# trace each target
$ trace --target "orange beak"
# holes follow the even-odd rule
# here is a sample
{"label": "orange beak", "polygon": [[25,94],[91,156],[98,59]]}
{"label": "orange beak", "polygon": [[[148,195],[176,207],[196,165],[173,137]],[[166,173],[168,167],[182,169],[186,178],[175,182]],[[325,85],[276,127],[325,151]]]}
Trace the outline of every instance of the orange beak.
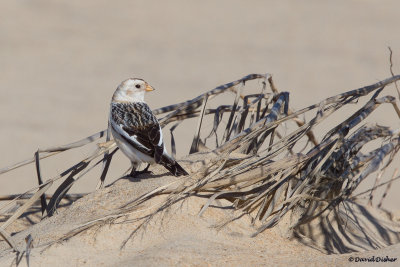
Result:
{"label": "orange beak", "polygon": [[145,90],[147,92],[154,91],[155,89],[151,86],[147,84]]}

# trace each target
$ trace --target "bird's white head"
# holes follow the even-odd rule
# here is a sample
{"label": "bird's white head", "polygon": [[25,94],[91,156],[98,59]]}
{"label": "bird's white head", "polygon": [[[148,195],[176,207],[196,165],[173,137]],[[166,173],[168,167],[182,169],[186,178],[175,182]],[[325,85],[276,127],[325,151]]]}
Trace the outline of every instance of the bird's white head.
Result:
{"label": "bird's white head", "polygon": [[112,98],[112,102],[144,102],[144,94],[147,92],[153,91],[154,89],[153,87],[148,84],[148,83],[141,79],[135,78],[131,78],[122,82],[118,87],[114,93],[113,97]]}

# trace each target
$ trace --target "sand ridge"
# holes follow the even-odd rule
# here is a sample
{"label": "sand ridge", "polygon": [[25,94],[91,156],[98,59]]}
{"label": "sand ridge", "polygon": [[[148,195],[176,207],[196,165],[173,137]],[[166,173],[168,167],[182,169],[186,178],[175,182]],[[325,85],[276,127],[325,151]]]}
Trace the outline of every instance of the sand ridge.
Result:
{"label": "sand ridge", "polygon": [[[206,199],[197,197],[191,197],[154,217],[148,224],[130,239],[121,250],[121,246],[139,223],[128,221],[144,215],[140,211],[101,226],[96,226],[69,239],[53,245],[43,250],[42,245],[58,239],[79,225],[108,213],[125,201],[147,192],[159,184],[176,179],[168,176],[161,178],[153,178],[141,179],[139,188],[136,182],[126,179],[119,180],[111,186],[91,194],[75,202],[72,206],[16,235],[15,239],[23,248],[25,244],[24,239],[29,233],[33,238],[35,248],[31,252],[30,259],[32,266],[57,264],[59,266],[65,266],[85,264],[89,266],[101,265],[105,266],[120,265],[150,266],[155,264],[165,266],[177,265],[196,266],[210,265],[212,266],[245,265],[249,264],[253,265],[284,266],[288,264],[301,264],[305,265],[323,263],[327,266],[334,266],[344,261],[343,256],[327,256],[309,247],[304,246],[296,241],[289,241],[282,237],[274,230],[268,230],[254,238],[250,237],[256,228],[250,226],[250,218],[245,216],[221,228],[215,228],[232,215],[230,209],[226,210],[214,207],[210,207],[201,218],[197,216]],[[0,260],[0,265],[9,264],[13,261],[15,256],[11,253],[3,251]],[[143,208],[150,208],[160,203],[166,196],[160,196],[149,200]],[[217,203],[223,207],[231,205],[221,200]],[[1,242],[4,250],[6,244]]]}

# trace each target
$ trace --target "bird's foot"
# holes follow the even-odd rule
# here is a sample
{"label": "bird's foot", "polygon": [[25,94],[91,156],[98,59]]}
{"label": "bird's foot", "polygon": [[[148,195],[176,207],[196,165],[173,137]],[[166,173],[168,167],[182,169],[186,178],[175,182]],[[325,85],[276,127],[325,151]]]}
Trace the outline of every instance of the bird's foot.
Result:
{"label": "bird's foot", "polygon": [[134,178],[138,176],[138,175],[150,173],[152,172],[148,170],[150,166],[150,164],[148,164],[146,168],[140,171],[136,171],[136,170],[134,167],[129,175],[132,178]]}

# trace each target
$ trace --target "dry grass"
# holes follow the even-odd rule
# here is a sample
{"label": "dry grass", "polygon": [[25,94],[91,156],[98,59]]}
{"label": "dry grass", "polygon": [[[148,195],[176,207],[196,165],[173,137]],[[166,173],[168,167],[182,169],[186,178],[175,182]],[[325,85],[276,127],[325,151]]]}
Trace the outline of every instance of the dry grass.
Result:
{"label": "dry grass", "polygon": [[[87,222],[66,235],[65,239],[93,226],[121,217],[138,210],[144,202],[156,195],[169,194],[165,201],[153,211],[148,213],[140,226],[145,225],[155,214],[192,195],[208,197],[209,201],[200,212],[200,216],[218,197],[229,200],[236,211],[234,216],[250,213],[257,228],[255,235],[266,229],[277,225],[290,215],[286,231],[292,236],[300,236],[301,227],[324,215],[337,212],[339,206],[358,197],[354,193],[359,184],[374,173],[381,173],[389,166],[400,147],[399,130],[375,124],[365,123],[365,119],[381,105],[391,104],[400,118],[400,112],[394,96],[380,96],[385,87],[400,79],[400,75],[391,77],[378,83],[330,97],[314,105],[295,111],[289,107],[289,92],[278,92],[270,75],[252,74],[238,80],[218,87],[191,100],[155,110],[156,115],[166,115],[159,119],[162,127],[170,127],[172,152],[177,151],[173,132],[179,128],[180,122],[197,117],[198,123],[190,150],[190,154],[202,151],[210,160],[200,168],[181,180],[158,188],[126,204],[106,215]],[[7,216],[0,228],[0,235],[18,252],[18,249],[6,228],[14,222],[40,199],[44,217],[51,216],[74,183],[95,167],[101,164],[103,169],[97,188],[103,187],[112,156],[118,149],[110,139],[108,130],[104,130],[72,144],[40,150],[32,158],[0,170],[1,174],[31,163],[35,163],[39,186],[17,197],[0,208],[0,215],[15,205],[18,199],[26,199],[23,205]],[[47,157],[94,142],[106,137],[104,141],[98,144],[98,148],[94,153],[58,175],[43,182],[40,170],[40,161]],[[313,133],[317,126],[343,107],[365,101],[364,105],[341,122],[324,133],[320,142]],[[235,93],[233,104],[226,103],[215,108],[207,108],[210,99]],[[50,198],[44,194],[59,178],[64,181]],[[248,82],[255,80],[259,89],[257,94],[247,94]],[[389,182],[382,183],[377,180],[374,187],[363,193],[368,194],[378,187],[388,184],[387,190],[392,181],[399,178],[396,173]],[[379,143],[375,148],[364,151],[373,142]],[[206,121],[213,125],[206,134]],[[299,119],[306,114],[312,119]],[[340,220],[336,215],[329,220]],[[226,223],[238,217],[232,217]]]}

